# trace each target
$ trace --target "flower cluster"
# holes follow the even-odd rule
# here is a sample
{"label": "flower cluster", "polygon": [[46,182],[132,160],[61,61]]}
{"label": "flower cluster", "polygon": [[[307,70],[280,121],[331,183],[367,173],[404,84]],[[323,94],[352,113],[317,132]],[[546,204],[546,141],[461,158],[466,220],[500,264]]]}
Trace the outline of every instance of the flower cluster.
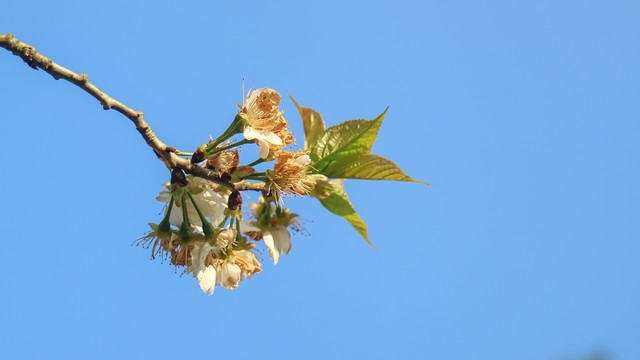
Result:
{"label": "flower cluster", "polygon": [[[310,193],[315,183],[311,174],[311,161],[306,151],[288,151],[284,148],[296,141],[279,107],[281,96],[275,90],[265,88],[250,91],[233,123],[222,136],[199,147],[192,155],[192,161],[219,173],[223,181],[216,183],[186,174],[180,169],[172,169],[171,182],[166,183],[156,200],[166,203],[164,219],[158,224],[152,223],[150,232],[136,243],[151,249],[151,256],[169,260],[174,265],[197,279],[201,288],[205,293],[212,294],[218,285],[228,289],[236,289],[241,281],[252,278],[254,274],[262,271],[262,266],[256,255],[257,247],[262,240],[275,264],[291,250],[291,235],[288,229],[301,230],[296,214],[283,207],[282,194],[304,196]],[[233,190],[233,182],[244,181],[264,181],[265,189],[258,203],[249,204],[247,212],[243,211],[241,194]],[[259,146],[259,159],[247,165],[242,165],[237,147],[252,142]],[[277,160],[272,168],[260,173],[254,166],[263,162]],[[230,138],[241,133],[245,139],[234,143]]]}
{"label": "flower cluster", "polygon": [[[286,149],[296,141],[280,108],[281,95],[274,90],[266,88],[249,90],[228,128],[217,137],[197,146],[192,152],[183,152],[160,141],[140,113],[116,101],[118,106],[109,106],[114,100],[84,79],[82,87],[75,79],[81,76],[57,65],[11,35],[0,35],[0,44],[26,60],[34,68],[42,68],[56,78],[66,79],[80,86],[103,103],[106,109],[112,107],[132,120],[149,146],[170,171],[170,180],[156,199],[166,204],[163,220],[158,223],[150,223],[151,230],[136,243],[151,250],[151,258],[169,259],[171,263],[197,279],[203,292],[211,294],[218,285],[235,290],[240,282],[262,271],[262,265],[256,256],[261,240],[276,265],[291,249],[291,229],[301,231],[298,216],[284,206],[283,197],[308,196],[316,198],[329,212],[342,217],[372,246],[365,222],[357,215],[340,179],[390,180],[428,184],[411,178],[390,160],[375,154],[371,150],[387,110],[371,120],[359,119],[349,120],[327,128],[320,113],[313,109],[300,105],[292,98],[301,116],[304,130],[304,151]],[[240,147],[248,144],[258,144],[257,158],[249,163],[240,159]],[[243,213],[243,198],[240,191],[262,191],[259,202],[248,205]],[[265,163],[274,162],[273,166],[264,168]]]}
{"label": "flower cluster", "polygon": [[[288,149],[296,141],[280,109],[281,95],[274,90],[263,88],[249,91],[227,129],[218,137],[198,146],[193,153],[184,153],[172,148],[173,156],[188,156],[190,160],[174,166],[165,161],[171,172],[171,180],[157,198],[166,204],[164,217],[159,224],[151,223],[151,231],[137,243],[151,249],[151,258],[169,259],[173,265],[196,278],[204,293],[212,294],[217,285],[231,290],[238,288],[240,282],[251,278],[263,269],[258,252],[263,245],[276,266],[292,248],[291,230],[302,231],[297,215],[286,208],[283,198],[313,196],[329,211],[346,219],[371,246],[366,225],[357,214],[342,184],[345,179],[396,180],[423,183],[408,176],[394,162],[369,152],[387,110],[373,120],[357,119],[326,128],[321,115],[315,110],[296,104],[304,125],[304,150]],[[258,155],[249,162],[240,158],[240,146],[257,144]],[[262,191],[258,202],[244,205],[242,191]],[[207,180],[192,175],[204,173]]]}

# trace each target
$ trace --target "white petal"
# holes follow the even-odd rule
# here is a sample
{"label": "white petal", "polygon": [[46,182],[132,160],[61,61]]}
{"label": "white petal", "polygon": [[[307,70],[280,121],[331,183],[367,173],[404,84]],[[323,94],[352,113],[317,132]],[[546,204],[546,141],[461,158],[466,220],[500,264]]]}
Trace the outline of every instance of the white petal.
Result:
{"label": "white petal", "polygon": [[204,187],[208,186],[208,181],[205,179],[197,177],[194,177],[189,179],[190,187]]}
{"label": "white petal", "polygon": [[246,140],[256,140],[260,148],[259,156],[264,159],[268,158],[269,148],[269,143],[276,145],[283,145],[282,139],[272,132],[267,130],[257,130],[250,126],[245,126],[243,130],[243,134]]}
{"label": "white petal", "polygon": [[274,259],[274,265],[277,265],[282,254],[283,253],[287,254],[291,248],[291,238],[289,232],[286,227],[280,227],[263,232],[263,239],[269,251],[270,256]]}
{"label": "white petal", "polygon": [[208,189],[203,191],[199,194],[203,199],[217,203],[226,205],[228,196],[223,196],[216,192]]}
{"label": "white petal", "polygon": [[204,271],[200,271],[197,275],[197,279],[199,282],[200,287],[202,291],[211,295],[213,294],[216,284],[217,274],[215,268],[212,266],[208,266]]}
{"label": "white petal", "polygon": [[226,207],[227,206],[218,206],[214,208],[214,213],[208,216],[210,221],[214,227],[218,226],[222,221],[224,218],[224,211]]}
{"label": "white petal", "polygon": [[162,190],[156,198],[156,200],[162,202],[166,202],[168,203],[171,199],[171,194],[169,191],[165,189],[166,190]]}
{"label": "white petal", "polygon": [[281,226],[271,230],[271,232],[274,238],[276,247],[278,247],[280,252],[283,253],[288,254],[290,250],[292,245],[291,241],[291,237],[287,227]]}
{"label": "white petal", "polygon": [[248,92],[245,102],[244,106],[248,106],[253,103],[255,103],[258,97],[265,88],[261,88],[259,89],[255,89]]}
{"label": "white petal", "polygon": [[243,134],[246,140],[254,140],[258,139],[259,140],[261,139],[269,143],[276,145],[283,145],[282,139],[272,132],[268,130],[257,130],[250,126],[245,126],[243,130]]}
{"label": "white petal", "polygon": [[[214,226],[220,223],[224,216],[224,211],[227,205],[211,201],[206,200],[198,196],[199,194],[193,197],[204,216],[210,218]],[[190,223],[196,227],[199,231],[202,231],[202,221],[191,200],[187,200],[187,212]],[[170,217],[170,222],[172,225],[180,227],[183,221],[183,212],[182,207],[179,207],[174,204]]]}
{"label": "white petal", "polygon": [[245,126],[243,130],[243,134],[246,140],[253,140],[258,138],[262,138],[261,134],[251,126]]}
{"label": "white petal", "polygon": [[307,166],[311,164],[311,160],[309,156],[310,155],[302,155],[293,160],[293,162],[302,165]]}
{"label": "white petal", "polygon": [[252,224],[249,220],[243,219],[240,222],[240,226],[241,232],[245,233],[248,232],[259,232],[262,230],[261,229]]}
{"label": "white petal", "polygon": [[197,277],[201,272],[205,270],[205,260],[210,251],[214,248],[211,244],[203,242],[196,242],[190,254],[191,256],[191,261],[192,265],[186,268],[186,272],[192,272],[194,277]]}
{"label": "white petal", "polygon": [[262,130],[264,131],[260,131],[261,135],[262,135],[264,140],[272,144],[277,145],[283,145],[283,142],[281,138],[274,133],[270,131]]}
{"label": "white petal", "polygon": [[[195,209],[189,201],[187,204],[187,213],[189,220],[190,224],[195,226],[199,231],[202,231],[202,223]],[[183,214],[182,207],[178,207],[174,205],[170,217],[170,224],[179,227],[182,225],[183,219]]]}
{"label": "white petal", "polygon": [[173,225],[180,227],[183,221],[182,210],[182,208],[177,206],[174,202],[170,216],[170,224]]}
{"label": "white petal", "polygon": [[272,235],[269,231],[265,231],[263,234],[263,239],[268,249],[270,257],[274,258],[274,265],[277,265],[278,262],[280,257],[280,253],[275,246],[274,239]]}
{"label": "white petal", "polygon": [[265,159],[268,157],[269,153],[269,146],[267,142],[261,139],[257,141],[260,148],[259,152],[259,156],[261,159]]}
{"label": "white petal", "polygon": [[211,222],[216,227],[224,218],[224,212],[227,207],[228,195],[223,196],[216,192],[212,191],[207,191],[202,193],[202,197],[208,201],[209,201],[210,207],[209,211],[204,214]]}
{"label": "white petal", "polygon": [[217,275],[218,275],[217,281],[224,287],[228,289],[234,289],[238,287],[238,283],[241,278],[241,270],[239,266],[235,264],[229,263],[224,263],[220,268]]}
{"label": "white petal", "polygon": [[[194,196],[195,201],[204,217],[212,217],[217,215],[220,211],[224,211],[224,205],[213,201],[208,200],[200,196]],[[192,220],[192,213],[198,224],[202,224],[201,223],[199,216],[193,204],[189,201],[188,207],[189,215],[189,219]],[[223,209],[218,210],[221,206]]]}

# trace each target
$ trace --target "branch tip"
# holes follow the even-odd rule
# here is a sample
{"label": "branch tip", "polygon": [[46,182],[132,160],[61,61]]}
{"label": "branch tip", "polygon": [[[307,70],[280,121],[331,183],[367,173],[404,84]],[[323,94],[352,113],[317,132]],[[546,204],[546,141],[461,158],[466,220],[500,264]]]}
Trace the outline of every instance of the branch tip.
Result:
{"label": "branch tip", "polygon": [[161,159],[169,168],[179,168],[193,175],[227,187],[233,191],[253,190],[258,191],[264,190],[264,183],[260,183],[244,181],[233,183],[221,178],[220,173],[196,164],[191,164],[190,160],[182,158],[176,155],[177,149],[170,147],[158,139],[157,136],[143,118],[143,112],[135,110],[121,103],[105,93],[89,81],[87,74],[79,74],[61,66],[45,56],[37,52],[35,48],[16,39],[13,33],[0,34],[0,46],[10,51],[36,70],[41,69],[48,73],[55,79],[64,79],[79,87],[99,101],[105,110],[114,109],[124,115],[131,120],[148,145],[152,148],[157,157]]}

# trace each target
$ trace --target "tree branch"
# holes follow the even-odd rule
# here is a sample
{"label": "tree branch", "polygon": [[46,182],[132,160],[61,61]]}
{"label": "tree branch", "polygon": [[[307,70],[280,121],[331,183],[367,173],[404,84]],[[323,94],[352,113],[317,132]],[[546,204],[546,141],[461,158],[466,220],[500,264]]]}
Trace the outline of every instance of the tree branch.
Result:
{"label": "tree branch", "polygon": [[54,80],[64,79],[81,88],[99,101],[105,110],[113,109],[119,112],[131,120],[148,145],[172,168],[177,167],[194,176],[200,177],[229,188],[234,191],[253,190],[264,190],[264,184],[245,181],[234,183],[221,179],[218,173],[212,170],[196,164],[192,164],[189,159],[182,158],[175,154],[175,149],[168,146],[160,140],[143,117],[143,112],[134,110],[108,95],[88,80],[88,75],[76,73],[57,64],[47,57],[37,52],[35,48],[16,39],[14,35],[10,34],[0,34],[0,46],[10,51],[21,58],[31,67],[37,70],[41,69],[53,76]]}

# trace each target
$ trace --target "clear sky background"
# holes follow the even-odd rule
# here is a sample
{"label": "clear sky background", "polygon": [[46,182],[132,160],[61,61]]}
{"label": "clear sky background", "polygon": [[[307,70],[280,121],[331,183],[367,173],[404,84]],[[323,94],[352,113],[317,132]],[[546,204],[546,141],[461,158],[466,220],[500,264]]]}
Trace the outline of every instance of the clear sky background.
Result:
{"label": "clear sky background", "polygon": [[[305,219],[309,235],[294,237],[292,250],[275,268],[263,249],[264,271],[232,291],[218,288],[213,296],[204,296],[193,277],[176,274],[172,266],[149,260],[149,251],[130,245],[148,230],[147,222],[159,222],[162,205],[154,200],[168,174],[126,117],[103,109],[97,101],[76,87],[33,69],[5,50],[0,51],[0,131],[2,258],[0,265],[0,343],[6,359],[195,359],[576,359],[599,353],[620,360],[640,358],[640,236],[639,216],[640,94],[639,1],[491,1],[233,2],[130,2],[4,1],[0,13],[0,33],[10,32],[67,68],[89,75],[94,84],[131,107],[141,111],[162,140],[186,152],[225,129],[242,99],[242,78],[248,86],[273,88],[321,112],[329,126],[353,118],[372,118],[390,106],[373,152],[396,161],[409,175],[432,184],[432,189],[413,183],[349,181],[345,185],[357,210],[369,225],[373,251],[343,219],[326,212],[314,198],[286,202]],[[282,106],[302,146],[302,127],[294,105],[285,97]]]}

